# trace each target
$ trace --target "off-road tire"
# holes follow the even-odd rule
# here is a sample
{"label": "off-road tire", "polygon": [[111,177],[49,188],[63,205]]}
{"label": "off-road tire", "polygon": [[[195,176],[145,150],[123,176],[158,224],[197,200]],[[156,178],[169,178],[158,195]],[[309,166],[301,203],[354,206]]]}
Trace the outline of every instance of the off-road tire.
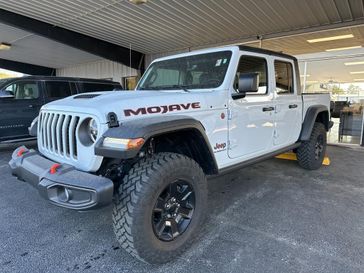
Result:
{"label": "off-road tire", "polygon": [[[312,130],[310,138],[308,141],[304,141],[297,149],[297,158],[299,165],[305,169],[311,170],[315,170],[320,168],[324,159],[326,153],[327,137],[327,133],[324,124],[316,122]],[[319,156],[317,156],[316,152],[317,146],[322,140],[322,148]]]}
{"label": "off-road tire", "polygon": [[[206,214],[207,204],[207,186],[206,177],[200,166],[192,159],[183,155],[171,153],[159,153],[147,158],[145,158],[136,163],[124,178],[116,193],[115,198],[112,217],[114,230],[117,240],[124,249],[133,256],[145,262],[152,264],[159,264],[168,262],[180,255],[189,247],[199,234]],[[192,186],[194,191],[196,204],[191,221],[186,230],[172,241],[163,241],[158,238],[153,230],[152,221],[152,212],[154,205],[162,190],[176,178],[187,180]]]}

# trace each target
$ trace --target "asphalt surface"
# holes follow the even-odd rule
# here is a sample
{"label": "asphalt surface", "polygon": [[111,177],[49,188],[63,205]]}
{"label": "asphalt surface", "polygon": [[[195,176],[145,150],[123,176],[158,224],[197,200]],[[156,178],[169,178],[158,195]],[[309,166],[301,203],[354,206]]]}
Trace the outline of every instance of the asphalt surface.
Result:
{"label": "asphalt surface", "polygon": [[364,272],[364,149],[329,147],[328,152],[332,161],[331,166],[310,172],[300,169],[295,162],[273,159],[209,181],[209,216],[201,239],[191,247],[187,253],[174,262],[160,266],[152,266],[144,264],[131,257],[118,246],[112,230],[110,207],[97,211],[81,213],[52,206],[42,199],[32,187],[11,177],[7,164],[11,151],[3,148],[0,152],[0,272],[186,272],[190,273],[203,272],[290,272]]}

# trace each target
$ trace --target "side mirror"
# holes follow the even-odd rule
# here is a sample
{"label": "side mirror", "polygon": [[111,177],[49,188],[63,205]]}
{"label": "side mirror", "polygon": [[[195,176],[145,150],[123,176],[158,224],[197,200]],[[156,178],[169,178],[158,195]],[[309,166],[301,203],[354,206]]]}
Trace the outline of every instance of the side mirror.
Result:
{"label": "side mirror", "polygon": [[14,98],[14,95],[9,92],[10,91],[0,90],[0,99],[9,98]]}
{"label": "side mirror", "polygon": [[244,98],[248,92],[258,92],[259,88],[259,74],[257,73],[242,73],[239,75],[238,84],[238,93],[232,95],[233,99],[237,99]]}

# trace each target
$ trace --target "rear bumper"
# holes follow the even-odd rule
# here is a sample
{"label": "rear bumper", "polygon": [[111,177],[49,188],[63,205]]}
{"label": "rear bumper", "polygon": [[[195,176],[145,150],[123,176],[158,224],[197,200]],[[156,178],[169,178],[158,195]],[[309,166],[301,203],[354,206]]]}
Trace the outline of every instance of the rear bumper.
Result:
{"label": "rear bumper", "polygon": [[[18,148],[13,152],[11,161],[9,163],[13,175],[20,180],[27,182],[39,190],[40,195],[55,205],[76,210],[86,210],[98,208],[110,204],[112,200],[113,192],[113,182],[109,179],[88,173],[77,170],[72,166],[65,164],[61,164],[58,168],[54,168],[56,163],[42,156],[34,150],[29,150],[23,146]],[[53,165],[54,171],[50,171]]]}

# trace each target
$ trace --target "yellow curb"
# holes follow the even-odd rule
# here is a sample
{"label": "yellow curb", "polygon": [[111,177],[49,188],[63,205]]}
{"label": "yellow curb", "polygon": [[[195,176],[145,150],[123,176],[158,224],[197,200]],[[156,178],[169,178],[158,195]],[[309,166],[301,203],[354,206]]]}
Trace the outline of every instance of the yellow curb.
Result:
{"label": "yellow curb", "polygon": [[[275,157],[279,159],[292,160],[297,160],[297,157],[295,153],[291,152],[286,152],[288,153],[286,153],[281,154],[277,156]],[[322,164],[326,166],[328,166],[332,163],[331,162],[328,156],[325,156],[325,157]]]}

